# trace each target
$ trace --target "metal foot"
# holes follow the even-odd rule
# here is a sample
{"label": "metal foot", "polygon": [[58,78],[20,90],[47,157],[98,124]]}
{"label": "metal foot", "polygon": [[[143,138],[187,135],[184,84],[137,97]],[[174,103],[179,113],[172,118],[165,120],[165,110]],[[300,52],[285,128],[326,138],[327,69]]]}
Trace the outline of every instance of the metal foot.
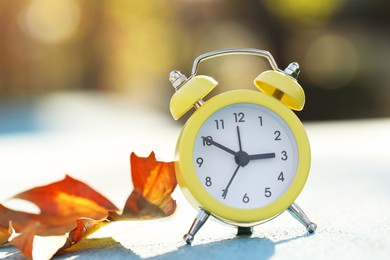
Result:
{"label": "metal foot", "polygon": [[198,213],[192,224],[190,229],[187,234],[185,234],[183,238],[187,244],[191,245],[192,242],[196,234],[207,220],[210,215],[211,214],[207,212],[203,209],[201,209]]}
{"label": "metal foot", "polygon": [[314,233],[317,228],[317,226],[315,223],[311,222],[304,212],[297,204],[293,203],[288,209],[288,212],[301,223],[305,226],[307,231],[310,233]]}
{"label": "metal foot", "polygon": [[251,236],[253,233],[253,227],[244,227],[238,226],[237,229],[237,236]]}

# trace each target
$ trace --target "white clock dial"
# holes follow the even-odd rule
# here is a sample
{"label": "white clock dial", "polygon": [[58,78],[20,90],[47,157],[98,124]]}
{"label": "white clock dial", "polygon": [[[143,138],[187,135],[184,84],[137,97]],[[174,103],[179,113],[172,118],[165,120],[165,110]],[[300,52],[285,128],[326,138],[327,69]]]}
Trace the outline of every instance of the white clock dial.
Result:
{"label": "white clock dial", "polygon": [[288,124],[276,113],[265,107],[250,103],[241,103],[226,106],[212,114],[203,124],[197,134],[194,145],[193,160],[196,174],[206,191],[217,200],[231,207],[243,209],[251,209],[263,207],[273,202],[286,192],[295,178],[298,162],[298,150],[295,138]]}

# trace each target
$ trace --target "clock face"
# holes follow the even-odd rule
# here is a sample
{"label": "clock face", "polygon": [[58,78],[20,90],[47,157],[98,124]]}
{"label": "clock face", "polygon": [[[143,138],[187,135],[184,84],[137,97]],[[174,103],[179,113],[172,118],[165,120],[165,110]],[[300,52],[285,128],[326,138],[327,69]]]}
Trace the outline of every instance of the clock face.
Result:
{"label": "clock face", "polygon": [[298,165],[298,153],[297,142],[290,127],[279,115],[268,108],[257,104],[249,103],[239,103],[225,106],[215,112],[204,121],[196,135],[193,152],[193,163],[196,175],[206,191],[215,199],[228,206],[239,209],[253,209],[263,207],[275,201],[287,191],[295,177]]}

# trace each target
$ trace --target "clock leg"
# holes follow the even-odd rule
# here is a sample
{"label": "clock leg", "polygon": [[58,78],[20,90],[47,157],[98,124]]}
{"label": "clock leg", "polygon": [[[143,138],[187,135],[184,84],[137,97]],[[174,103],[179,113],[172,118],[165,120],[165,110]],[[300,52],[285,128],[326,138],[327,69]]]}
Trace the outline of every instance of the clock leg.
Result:
{"label": "clock leg", "polygon": [[294,203],[288,208],[288,212],[301,223],[305,226],[307,231],[310,233],[314,233],[317,228],[317,226],[315,223],[311,222],[302,209],[295,203]]}
{"label": "clock leg", "polygon": [[183,238],[187,244],[191,244],[196,234],[207,220],[210,215],[210,213],[209,213],[203,209],[201,209],[198,213],[192,224],[190,229],[187,234],[185,234]]}
{"label": "clock leg", "polygon": [[237,236],[251,236],[253,233],[253,227],[244,227],[238,226],[237,229]]}

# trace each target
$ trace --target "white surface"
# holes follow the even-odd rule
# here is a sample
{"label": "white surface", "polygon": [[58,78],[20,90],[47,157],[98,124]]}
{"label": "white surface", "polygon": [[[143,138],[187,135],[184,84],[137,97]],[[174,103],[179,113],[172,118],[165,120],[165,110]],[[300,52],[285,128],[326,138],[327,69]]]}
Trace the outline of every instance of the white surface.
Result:
{"label": "white surface", "polygon": [[[192,246],[185,246],[180,237],[188,230],[196,213],[188,204],[177,189],[175,195],[179,207],[173,217],[159,220],[135,222],[128,221],[115,223],[95,233],[93,237],[98,239],[87,239],[58,258],[79,259],[101,258],[120,259],[125,257],[132,259],[144,258],[163,259],[181,258],[186,259],[269,259],[390,259],[390,154],[388,150],[390,145],[390,119],[330,123],[311,123],[306,125],[312,148],[312,161],[311,174],[303,191],[296,201],[319,227],[315,235],[307,235],[303,226],[286,213],[263,225],[256,227],[253,237],[235,237],[235,230],[231,227],[209,220],[198,234]],[[40,106],[40,120],[49,130],[32,134],[0,136],[0,171],[2,178],[0,185],[0,202],[21,191],[62,179],[65,172],[87,183],[106,196],[120,208],[132,190],[129,172],[129,156],[132,151],[145,156],[153,149],[159,159],[172,160],[177,136],[180,130],[179,126],[163,113],[148,110],[137,104],[115,97],[95,95],[72,94],[51,96],[43,100]],[[23,258],[13,246],[2,246],[0,250],[0,257]]]}

